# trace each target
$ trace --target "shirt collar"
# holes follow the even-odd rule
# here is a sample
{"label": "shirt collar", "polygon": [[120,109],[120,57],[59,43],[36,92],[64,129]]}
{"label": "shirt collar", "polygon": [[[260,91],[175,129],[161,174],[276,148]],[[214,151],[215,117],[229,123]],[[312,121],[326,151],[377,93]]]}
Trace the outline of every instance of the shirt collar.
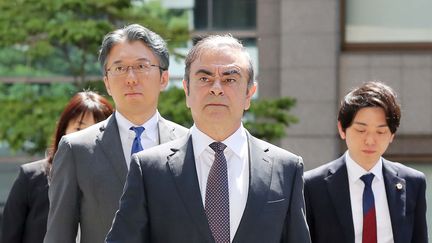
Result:
{"label": "shirt collar", "polygon": [[[220,141],[223,143],[232,151],[239,157],[241,158],[243,154],[247,151],[248,146],[247,145],[247,137],[246,132],[242,124],[241,124],[239,128],[230,136],[223,141]],[[195,124],[191,127],[190,131],[192,139],[194,150],[197,155],[201,155],[202,152],[209,147],[210,144],[216,141],[198,129]]]}
{"label": "shirt collar", "polygon": [[126,134],[130,134],[133,138],[135,137],[135,133],[129,129],[131,128],[129,127],[136,126],[142,126],[146,129],[145,130],[142,134],[148,137],[154,141],[156,141],[158,137],[158,129],[157,129],[160,113],[156,110],[155,114],[148,120],[144,123],[140,125],[136,125],[131,122],[119,112],[117,111],[116,110],[115,115],[119,129],[120,133]]}
{"label": "shirt collar", "polygon": [[382,167],[382,157],[379,158],[379,159],[373,168],[369,171],[367,171],[363,168],[350,157],[349,152],[348,150],[345,154],[345,158],[348,174],[350,176],[348,176],[351,182],[356,182],[361,179],[359,178],[365,174],[370,173],[374,174],[375,177],[380,180],[383,180]]}

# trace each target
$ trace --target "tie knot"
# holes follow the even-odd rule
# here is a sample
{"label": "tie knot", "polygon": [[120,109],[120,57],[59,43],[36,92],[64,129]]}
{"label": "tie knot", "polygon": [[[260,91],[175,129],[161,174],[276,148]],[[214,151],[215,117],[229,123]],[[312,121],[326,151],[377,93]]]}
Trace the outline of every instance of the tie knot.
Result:
{"label": "tie knot", "polygon": [[224,151],[224,150],[227,146],[224,144],[220,142],[214,142],[210,144],[209,147],[213,149],[216,153]]}
{"label": "tie knot", "polygon": [[365,183],[366,186],[370,187],[372,182],[374,178],[374,174],[370,173],[366,174],[365,174],[359,178]]}
{"label": "tie knot", "polygon": [[132,126],[131,128],[130,126],[130,130],[134,131],[136,135],[136,137],[140,137],[143,132],[145,129],[144,127],[140,126],[136,127]]}

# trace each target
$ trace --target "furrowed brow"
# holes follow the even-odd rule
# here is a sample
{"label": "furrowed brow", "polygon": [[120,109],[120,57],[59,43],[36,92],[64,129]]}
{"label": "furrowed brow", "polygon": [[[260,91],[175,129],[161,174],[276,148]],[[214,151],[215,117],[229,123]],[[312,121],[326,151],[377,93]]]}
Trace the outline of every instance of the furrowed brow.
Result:
{"label": "furrowed brow", "polygon": [[196,76],[198,74],[203,74],[211,76],[215,76],[214,73],[211,72],[211,71],[204,69],[200,69],[195,72]]}
{"label": "furrowed brow", "polygon": [[237,75],[241,76],[241,74],[239,70],[233,69],[229,69],[231,70],[226,70],[222,72],[222,75]]}

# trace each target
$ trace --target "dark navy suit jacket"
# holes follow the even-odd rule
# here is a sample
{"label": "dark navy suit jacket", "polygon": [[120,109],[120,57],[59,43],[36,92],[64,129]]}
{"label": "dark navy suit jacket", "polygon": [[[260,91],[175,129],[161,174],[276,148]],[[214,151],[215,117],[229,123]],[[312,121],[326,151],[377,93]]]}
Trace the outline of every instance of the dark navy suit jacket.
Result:
{"label": "dark navy suit jacket", "polygon": [[[310,230],[312,241],[314,243],[355,243],[347,170],[345,162],[344,155],[338,159],[322,166],[305,173],[305,196],[307,220]],[[426,219],[426,199],[425,195],[426,185],[425,174],[400,164],[383,159],[383,174],[392,227],[394,243],[428,243]],[[400,183],[402,188],[395,186]]]}
{"label": "dark navy suit jacket", "polygon": [[[188,136],[144,151],[133,156],[123,196],[111,230],[107,237],[107,243],[214,243],[204,210],[197,177],[192,142],[192,138]],[[303,164],[301,158],[289,152],[248,135],[250,167],[250,182],[246,206],[239,226],[233,240],[236,243],[310,243],[310,238],[304,213],[303,184]]]}

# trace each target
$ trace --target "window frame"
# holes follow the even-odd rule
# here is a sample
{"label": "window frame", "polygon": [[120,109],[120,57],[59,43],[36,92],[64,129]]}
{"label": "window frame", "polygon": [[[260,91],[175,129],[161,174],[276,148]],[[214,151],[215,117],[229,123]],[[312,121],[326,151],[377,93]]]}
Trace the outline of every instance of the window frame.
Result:
{"label": "window frame", "polygon": [[386,52],[391,51],[423,51],[428,50],[432,51],[432,40],[429,42],[369,42],[351,43],[346,41],[346,33],[345,29],[346,23],[346,12],[347,0],[339,0],[340,6],[340,34],[341,32],[340,38],[340,42],[341,50],[344,51],[362,52],[367,51],[382,51]]}

